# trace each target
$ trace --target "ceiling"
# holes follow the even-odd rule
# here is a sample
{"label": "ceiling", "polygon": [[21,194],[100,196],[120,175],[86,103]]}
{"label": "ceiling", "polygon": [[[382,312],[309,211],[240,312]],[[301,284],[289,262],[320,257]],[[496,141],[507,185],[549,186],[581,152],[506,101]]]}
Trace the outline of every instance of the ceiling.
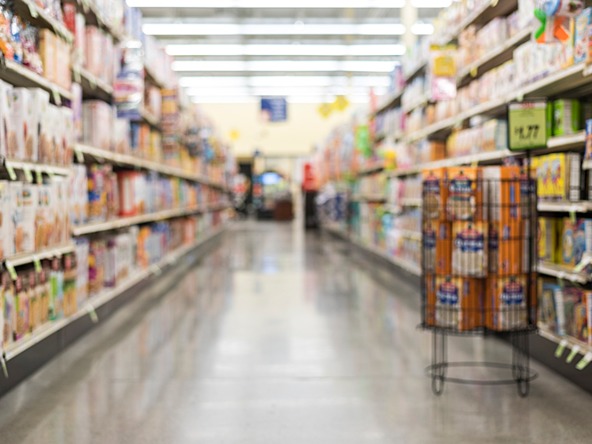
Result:
{"label": "ceiling", "polygon": [[344,94],[354,101],[367,101],[370,86],[380,95],[388,85],[388,74],[406,51],[404,42],[410,42],[414,37],[432,34],[431,22],[439,12],[439,8],[422,6],[446,7],[452,0],[169,0],[127,0],[130,6],[141,7],[144,17],[144,32],[157,38],[174,58],[173,69],[178,72],[181,82],[195,102],[241,102],[265,95],[282,95],[294,101],[325,101],[332,96]]}

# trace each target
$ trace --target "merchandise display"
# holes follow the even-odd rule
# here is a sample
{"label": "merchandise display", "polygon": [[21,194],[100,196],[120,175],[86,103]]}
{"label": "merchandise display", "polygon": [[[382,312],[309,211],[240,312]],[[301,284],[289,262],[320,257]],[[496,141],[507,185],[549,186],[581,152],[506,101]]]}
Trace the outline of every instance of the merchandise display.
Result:
{"label": "merchandise display", "polygon": [[[139,11],[128,7],[123,0],[84,2],[51,1],[27,4],[33,24],[17,14],[23,6],[19,0],[0,7],[0,16],[4,31],[1,48],[6,67],[0,74],[0,108],[4,130],[0,136],[0,152],[10,179],[0,180],[0,229],[2,233],[0,258],[4,263],[0,293],[0,343],[3,363],[26,351],[28,347],[119,295],[199,245],[219,231],[229,217],[229,187],[235,164],[227,146],[220,140],[208,119],[182,98],[169,58],[153,39],[142,34]],[[130,65],[136,70],[140,94],[132,106],[118,102],[117,87],[129,80]],[[143,49],[137,54],[128,50],[131,46]]]}
{"label": "merchandise display", "polygon": [[[592,282],[591,234],[588,213],[592,212],[591,136],[590,61],[591,9],[583,2],[573,2],[574,8],[547,17],[541,27],[540,2],[530,0],[500,2],[459,1],[442,10],[435,24],[435,34],[415,46],[403,64],[394,68],[388,93],[368,115],[356,114],[348,124],[334,130],[317,153],[317,167],[322,181],[320,213],[327,228],[347,234],[351,241],[383,257],[411,274],[420,275],[422,246],[439,274],[453,273],[469,266],[480,277],[495,270],[518,275],[529,254],[523,246],[508,239],[529,235],[519,225],[506,227],[486,219],[483,204],[491,190],[441,187],[442,179],[455,183],[501,180],[508,170],[491,170],[483,165],[504,165],[529,174],[536,180],[539,214],[537,239],[539,284],[538,326],[543,337],[560,344],[559,355],[567,346],[584,355],[588,352],[590,301],[586,290]],[[509,103],[545,99],[545,127],[508,122]],[[509,143],[516,135],[526,139],[542,136],[544,143],[531,151],[532,161],[528,168],[523,151],[512,151]],[[508,283],[489,279],[486,290],[492,294],[503,292]],[[486,239],[466,257],[463,245],[476,239]],[[369,148],[357,135],[362,127],[371,128]],[[427,181],[427,193],[422,194],[422,181]],[[459,288],[472,286],[458,281]],[[439,282],[446,287],[455,282]],[[506,191],[502,185],[500,200]]]}

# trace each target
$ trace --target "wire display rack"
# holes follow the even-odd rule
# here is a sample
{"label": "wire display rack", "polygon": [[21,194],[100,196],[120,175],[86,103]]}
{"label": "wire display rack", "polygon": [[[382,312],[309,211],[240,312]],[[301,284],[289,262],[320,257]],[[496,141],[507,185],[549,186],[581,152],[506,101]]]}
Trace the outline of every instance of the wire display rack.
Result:
{"label": "wire display rack", "polygon": [[[497,167],[456,167],[423,172],[422,269],[422,327],[432,332],[432,360],[426,371],[432,382],[432,391],[437,395],[443,393],[445,382],[489,385],[516,384],[520,396],[528,396],[531,381],[538,376],[530,367],[529,352],[529,335],[536,331],[537,301],[536,247],[537,227],[537,196],[536,183],[527,169],[517,166]],[[485,362],[449,362],[447,341],[450,335],[480,337],[494,335],[506,337],[512,348],[511,363]],[[502,372],[505,376],[483,379],[449,375],[449,369],[467,372],[476,368],[485,368],[488,373]]]}

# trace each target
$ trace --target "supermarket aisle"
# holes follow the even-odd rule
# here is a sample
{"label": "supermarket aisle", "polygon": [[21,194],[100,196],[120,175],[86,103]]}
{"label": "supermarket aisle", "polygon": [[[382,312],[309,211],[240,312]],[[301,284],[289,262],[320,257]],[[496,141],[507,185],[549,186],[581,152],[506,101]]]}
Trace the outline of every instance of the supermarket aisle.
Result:
{"label": "supermarket aisle", "polygon": [[[544,370],[529,399],[517,398],[515,388],[448,386],[443,398],[434,398],[422,370],[428,361],[429,337],[415,329],[418,319],[416,296],[408,286],[348,255],[344,244],[334,241],[321,242],[287,225],[245,223],[234,228],[218,249],[162,298],[134,302],[0,401],[0,440],[3,444],[60,443],[258,443],[489,443],[566,443],[587,442],[590,436],[589,413],[592,409],[592,397]],[[468,340],[453,347],[458,357],[504,354],[506,350],[501,344]]]}

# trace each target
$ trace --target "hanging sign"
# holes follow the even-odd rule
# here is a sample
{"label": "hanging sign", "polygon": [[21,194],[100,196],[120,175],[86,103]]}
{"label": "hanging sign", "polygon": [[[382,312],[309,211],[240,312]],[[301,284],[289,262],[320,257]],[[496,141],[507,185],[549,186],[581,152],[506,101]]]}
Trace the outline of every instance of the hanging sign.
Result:
{"label": "hanging sign", "polygon": [[261,112],[265,120],[269,122],[285,122],[287,119],[287,100],[283,97],[262,97],[261,100]]}
{"label": "hanging sign", "polygon": [[511,150],[526,150],[546,147],[547,143],[547,104],[545,100],[534,100],[532,101],[517,102],[509,104],[508,117],[508,148]]}

